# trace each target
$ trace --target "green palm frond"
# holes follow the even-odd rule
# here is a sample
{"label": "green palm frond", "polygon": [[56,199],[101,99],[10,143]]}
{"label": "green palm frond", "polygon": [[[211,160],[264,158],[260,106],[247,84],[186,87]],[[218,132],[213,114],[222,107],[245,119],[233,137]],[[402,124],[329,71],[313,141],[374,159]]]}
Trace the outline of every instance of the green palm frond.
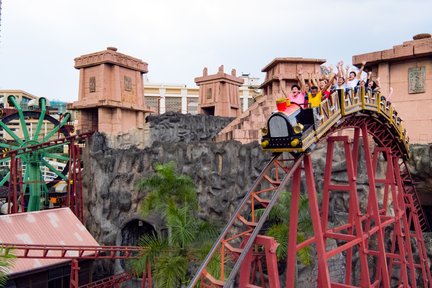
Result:
{"label": "green palm frond", "polygon": [[153,210],[163,210],[166,206],[168,201],[171,201],[183,207],[186,203],[193,208],[198,208],[198,202],[195,185],[193,181],[189,176],[180,174],[176,172],[175,164],[173,161],[165,164],[157,164],[155,167],[155,174],[139,181],[135,184],[136,189],[140,191],[143,190],[149,192],[143,201],[141,206],[143,214],[146,215]]}
{"label": "green palm frond", "polygon": [[[312,254],[311,256],[312,250],[310,246],[305,246],[307,247],[304,247],[297,252],[298,259],[299,259],[301,263],[307,266],[312,265],[313,263]],[[306,240],[306,238],[304,234],[302,233],[298,233],[297,236],[297,243],[300,243]]]}
{"label": "green palm frond", "polygon": [[166,218],[167,222],[167,226],[170,228],[171,234],[170,236],[173,243],[177,244],[180,248],[184,248],[188,245],[194,242],[196,234],[196,220],[191,213],[190,209],[186,206],[187,207],[178,208],[174,206],[170,205]]}
{"label": "green palm frond", "polygon": [[147,194],[145,201],[142,201],[140,205],[140,210],[141,214],[145,217],[146,216],[150,213],[150,211],[154,210],[158,207],[162,207],[160,199],[156,192],[151,192]]}
{"label": "green palm frond", "polygon": [[[288,240],[290,219],[291,193],[286,191],[281,193],[278,203],[272,208],[269,214],[269,221],[270,225],[265,234],[272,237],[280,244],[276,250],[278,261],[287,257],[287,246]],[[304,195],[300,195],[298,211],[297,243],[305,241],[307,237],[313,234],[313,228],[309,206],[309,199]],[[311,255],[311,247],[306,247],[298,251],[297,255],[302,263],[309,266],[312,262]],[[256,209],[256,215],[261,216],[264,210],[265,209]]]}
{"label": "green palm frond", "polygon": [[8,268],[12,266],[15,262],[16,256],[12,254],[12,248],[8,247],[0,247],[0,286],[2,287],[6,285],[7,280]]}
{"label": "green palm frond", "polygon": [[[207,271],[216,278],[219,279],[221,278],[221,264],[222,258],[220,253],[215,253],[217,254],[214,254],[206,268]],[[225,265],[224,266],[224,276],[225,280],[231,272],[232,268],[232,265]],[[225,255],[224,262],[224,264],[228,262],[232,262],[233,261],[231,253],[230,255]]]}
{"label": "green palm frond", "polygon": [[158,235],[152,234],[151,234],[143,236],[140,240],[139,245],[147,248],[143,250],[142,255],[142,259],[146,262],[154,263],[157,257],[164,253],[166,253],[170,250],[170,246],[167,239],[164,237]]}
{"label": "green palm frond", "polygon": [[[147,192],[146,196],[141,203],[141,211],[144,216],[151,212],[155,212],[161,215],[165,223],[168,233],[162,236],[148,235],[142,238],[140,244],[146,247],[139,260],[134,261],[132,265],[137,272],[143,272],[149,262],[152,266],[152,272],[154,276],[156,287],[180,287],[189,281],[188,268],[191,269],[204,252],[204,247],[208,247],[210,241],[214,241],[218,233],[216,226],[198,219],[198,199],[195,186],[191,178],[176,172],[175,162],[168,163],[155,165],[153,175],[137,182],[135,186],[137,190]],[[209,248],[205,248],[207,254]]]}
{"label": "green palm frond", "polygon": [[175,256],[164,256],[159,258],[155,265],[154,270],[154,276],[157,287],[170,288],[174,288],[181,287],[182,284],[185,284],[188,264],[188,260],[186,257],[179,255]]}
{"label": "green palm frond", "polygon": [[204,242],[209,241],[214,242],[219,235],[220,231],[219,227],[213,223],[209,221],[205,221],[199,220],[197,222],[197,229],[196,234],[197,232],[197,237],[196,237],[200,242]]}
{"label": "green palm frond", "polygon": [[266,235],[273,237],[278,243],[279,245],[276,251],[277,259],[280,260],[284,258],[286,258],[287,254],[288,232],[288,226],[284,224],[275,224],[270,227],[267,232]]}

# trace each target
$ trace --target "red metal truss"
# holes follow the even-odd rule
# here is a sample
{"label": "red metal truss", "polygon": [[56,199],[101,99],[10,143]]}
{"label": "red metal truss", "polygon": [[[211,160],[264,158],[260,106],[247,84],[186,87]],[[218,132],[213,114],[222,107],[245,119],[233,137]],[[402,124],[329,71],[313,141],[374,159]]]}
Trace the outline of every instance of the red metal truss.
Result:
{"label": "red metal truss", "polygon": [[115,287],[113,288],[121,287],[122,283],[132,279],[135,276],[129,273],[125,272],[123,273],[117,274],[88,284],[86,285],[78,286],[81,288],[97,288],[95,287],[102,288],[108,288]]}
{"label": "red metal truss", "polygon": [[18,195],[20,195],[21,203],[21,207],[24,207],[24,192],[20,183],[22,183],[22,170],[21,159],[17,158],[15,154],[11,154],[10,161],[10,179],[9,183],[8,204],[8,214],[18,213]]}
{"label": "red metal truss", "polygon": [[18,196],[21,192],[21,207],[24,207],[24,192],[22,187],[23,183],[20,158],[17,157],[18,155],[60,144],[69,143],[69,154],[70,158],[69,162],[68,189],[66,200],[66,206],[71,208],[75,215],[83,222],[83,211],[82,188],[81,165],[81,149],[79,144],[91,136],[94,132],[89,132],[87,133],[79,134],[53,140],[35,145],[7,151],[6,153],[0,154],[0,159],[10,157],[10,175],[8,199],[8,203],[13,204],[8,206],[9,213],[18,213]]}
{"label": "red metal truss", "polygon": [[68,180],[68,189],[67,193],[66,206],[70,208],[82,223],[84,221],[83,210],[82,188],[81,165],[81,149],[78,144],[71,142],[69,146],[69,155],[70,153]]}
{"label": "red metal truss", "polygon": [[62,138],[52,140],[35,145],[28,146],[19,148],[15,150],[9,150],[4,153],[0,153],[0,159],[6,158],[11,156],[13,154],[18,155],[41,149],[48,148],[48,147],[60,144],[69,143],[69,142],[78,143],[83,141],[90,137],[94,132],[88,132],[86,133],[78,134]]}
{"label": "red metal truss", "polygon": [[[201,287],[221,287],[227,283],[232,283],[243,261],[247,256],[253,244],[271,209],[274,205],[279,195],[293,173],[302,164],[303,154],[296,159],[289,155],[284,155],[278,152],[266,166],[254,184],[237,209],[201,266],[199,273],[196,274],[189,287],[194,287],[200,281]],[[220,257],[220,277],[211,274],[207,269],[207,265],[213,260]],[[255,213],[257,208],[265,208],[262,214]],[[277,273],[276,270],[271,273]],[[242,278],[248,278],[246,275]]]}
{"label": "red metal truss", "polygon": [[[298,250],[308,247],[316,253],[318,270],[317,287],[391,287],[392,275],[399,275],[398,286],[403,287],[429,286],[432,282],[422,232],[427,224],[421,210],[415,190],[404,163],[405,156],[397,137],[387,136],[393,134],[374,118],[357,116],[348,118],[328,133],[354,127],[353,140],[346,136],[328,136],[324,138],[327,142],[326,162],[321,201],[317,195],[311,154],[303,154],[295,159],[278,154],[271,160],[243,200],[198,271],[189,287],[193,287],[200,282],[200,287],[228,287],[235,282],[240,287],[280,287],[279,276],[276,265],[272,264],[276,257],[272,253],[262,253],[268,248],[254,249],[261,239],[260,230],[279,194],[290,180],[291,186],[290,214],[286,276],[286,287],[295,287],[297,256]],[[309,207],[313,228],[313,237],[297,244],[298,216],[300,193],[306,193],[309,200]],[[331,194],[336,193],[346,193],[349,208],[345,211],[346,217],[342,223],[333,223],[329,227],[330,205]],[[345,182],[333,183],[333,151],[336,141],[343,146],[347,178]],[[363,154],[368,184],[366,208],[362,208],[359,198],[357,184],[359,161],[359,149],[363,149]],[[343,280],[331,279],[328,261],[335,256],[344,261],[345,273]],[[212,261],[219,262],[221,272],[219,278],[209,273],[208,267]],[[377,144],[374,150],[370,150],[370,135]],[[337,243],[335,247],[327,246],[327,239],[332,239]],[[419,255],[413,256],[413,245],[418,246]],[[264,213],[256,215],[255,209],[264,207]],[[305,179],[305,191],[301,190],[301,179]],[[385,235],[392,230],[390,244]],[[378,166],[386,168],[382,175]],[[384,196],[378,199],[378,190]],[[259,276],[265,270],[267,275],[263,277]],[[276,247],[275,243],[267,246]],[[240,270],[240,276],[235,276]]]}
{"label": "red metal truss", "polygon": [[326,135],[330,135],[336,131],[351,128],[360,128],[365,127],[367,131],[373,138],[379,147],[386,147],[390,149],[394,157],[401,159],[398,161],[400,168],[400,172],[403,182],[403,188],[406,194],[412,195],[414,203],[420,223],[423,232],[430,231],[431,229],[420,203],[419,198],[412,180],[411,176],[404,160],[406,156],[403,151],[403,143],[401,143],[401,139],[391,131],[389,127],[371,115],[354,115],[347,117],[337,125],[332,127]]}
{"label": "red metal truss", "polygon": [[[70,288],[79,288],[79,260],[88,259],[96,260],[105,259],[139,259],[140,253],[146,248],[139,246],[75,246],[53,245],[35,245],[2,243],[2,247],[7,247],[12,249],[14,254],[17,258],[38,259],[71,259],[71,267]],[[111,276],[107,278],[81,286],[85,288],[96,287],[101,288],[120,287],[120,284],[134,277],[135,276],[125,272],[120,274]],[[152,276],[150,263],[143,272],[141,288],[152,287]]]}
{"label": "red metal truss", "polygon": [[13,244],[3,243],[0,245],[13,249],[14,255],[18,258],[25,258],[42,259],[46,258],[57,259],[123,259],[139,258],[139,252],[145,248],[138,246],[73,246],[55,245]]}

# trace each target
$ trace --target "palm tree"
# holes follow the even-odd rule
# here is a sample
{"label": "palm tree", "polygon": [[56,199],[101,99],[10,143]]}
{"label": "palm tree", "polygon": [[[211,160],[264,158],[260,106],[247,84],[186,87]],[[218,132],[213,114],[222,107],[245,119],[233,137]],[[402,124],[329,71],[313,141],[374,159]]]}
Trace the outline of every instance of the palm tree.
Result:
{"label": "palm tree", "polygon": [[[279,244],[276,252],[278,260],[286,259],[287,255],[287,249],[289,230],[290,213],[291,193],[285,191],[282,192],[278,202],[271,210],[268,220],[270,224],[266,230],[265,234],[274,238]],[[300,194],[298,214],[298,221],[297,242],[299,243],[304,241],[312,234],[313,230],[309,207],[309,201],[307,197]],[[298,256],[301,263],[305,265],[312,265],[311,248],[308,246],[298,250]],[[256,212],[258,216],[263,213],[264,209],[257,209]]]}
{"label": "palm tree", "polygon": [[198,201],[194,183],[190,177],[176,172],[175,163],[171,162],[165,164],[156,164],[155,169],[155,174],[138,182],[135,186],[140,190],[144,190],[148,192],[141,205],[141,212],[145,218],[151,212],[159,212],[163,218],[168,232],[163,235],[146,235],[141,239],[140,244],[148,248],[143,251],[141,259],[132,263],[133,269],[138,273],[144,271],[149,262],[152,268],[152,273],[157,287],[180,287],[187,284],[190,280],[190,272],[197,260],[201,258],[210,247],[213,239],[217,236],[217,230],[213,225],[198,218]]}
{"label": "palm tree", "polygon": [[8,267],[13,264],[15,257],[16,256],[11,253],[11,248],[5,247],[0,247],[0,287],[4,287],[5,286],[7,281],[7,277]]}

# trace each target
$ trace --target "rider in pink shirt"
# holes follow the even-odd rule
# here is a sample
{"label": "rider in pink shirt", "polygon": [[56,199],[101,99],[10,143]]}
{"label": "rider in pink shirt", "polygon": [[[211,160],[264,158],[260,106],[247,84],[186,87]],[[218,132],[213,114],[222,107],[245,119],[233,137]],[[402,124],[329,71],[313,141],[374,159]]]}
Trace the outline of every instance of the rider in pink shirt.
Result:
{"label": "rider in pink shirt", "polygon": [[299,86],[297,85],[292,85],[291,89],[291,93],[288,95],[288,99],[289,99],[291,103],[296,103],[300,105],[303,105],[305,101],[304,97],[304,93],[302,93]]}

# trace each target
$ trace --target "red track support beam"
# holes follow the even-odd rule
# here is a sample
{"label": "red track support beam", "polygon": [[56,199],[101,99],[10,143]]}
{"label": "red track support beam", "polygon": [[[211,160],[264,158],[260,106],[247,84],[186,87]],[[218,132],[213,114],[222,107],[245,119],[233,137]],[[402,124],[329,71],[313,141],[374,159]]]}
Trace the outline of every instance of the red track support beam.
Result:
{"label": "red track support beam", "polygon": [[302,169],[296,169],[293,175],[292,190],[290,212],[289,233],[288,237],[287,258],[287,268],[286,283],[286,287],[294,287],[296,278],[294,277],[296,274],[296,268],[297,260],[296,255],[298,250],[297,245],[298,218],[298,213],[300,197],[301,170]]}
{"label": "red track support beam", "polygon": [[368,135],[368,131],[366,125],[361,126],[362,134],[363,146],[368,178],[369,186],[368,209],[368,213],[370,214],[370,218],[374,220],[375,226],[378,227],[377,235],[378,243],[378,270],[381,269],[381,271],[377,271],[377,274],[382,282],[382,286],[385,288],[390,288],[390,279],[385,251],[385,245],[383,232],[383,228],[384,228],[381,224],[381,220],[379,216],[379,210],[377,197],[376,190],[375,175],[372,163],[371,154],[369,147]]}
{"label": "red track support beam", "polygon": [[[21,182],[22,177],[21,172],[21,163],[20,159],[16,157],[18,155],[15,153],[10,153],[10,169],[9,180],[8,203],[8,214],[18,213],[18,194],[22,191],[21,186],[22,180]],[[24,209],[24,206],[21,207]]]}
{"label": "red track support beam", "polygon": [[71,267],[70,282],[70,288],[78,288],[79,286],[79,270],[80,270],[78,261],[77,259],[73,259],[71,263]]}
{"label": "red track support beam", "polygon": [[84,218],[83,213],[82,185],[81,168],[81,150],[78,144],[71,142],[69,145],[70,160],[69,161],[69,173],[67,198],[66,205],[71,208],[71,209],[80,221],[83,222]]}
{"label": "red track support beam", "polygon": [[[260,255],[257,250],[254,254],[253,248],[249,251],[244,260],[241,266],[240,271],[240,282],[239,287],[242,288],[252,287],[249,285],[254,285],[255,279],[254,279],[257,274],[257,269],[261,278],[261,287],[265,287],[264,280],[264,275],[262,272],[262,265],[261,260],[262,256],[265,256],[267,271],[268,283],[270,287],[280,287],[277,265],[276,250],[279,244],[275,240],[274,238],[262,235],[258,235],[254,242],[254,246],[262,246],[264,249],[264,255]],[[249,237],[245,237],[245,241],[247,241]]]}
{"label": "red track support beam", "polygon": [[312,163],[310,154],[304,157],[304,165],[309,202],[312,221],[315,238],[316,249],[318,258],[318,270],[319,276],[318,283],[319,287],[325,288],[329,288],[331,287],[329,271],[326,256],[326,245],[324,241],[324,234],[322,228],[315,186],[315,180],[314,180]]}

